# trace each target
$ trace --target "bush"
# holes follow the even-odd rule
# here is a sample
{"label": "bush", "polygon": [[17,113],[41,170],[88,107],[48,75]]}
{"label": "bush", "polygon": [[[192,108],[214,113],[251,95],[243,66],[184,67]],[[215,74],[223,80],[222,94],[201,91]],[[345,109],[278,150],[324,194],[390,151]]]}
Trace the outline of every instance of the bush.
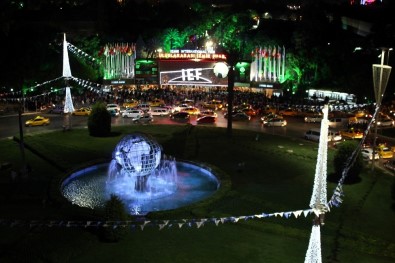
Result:
{"label": "bush", "polygon": [[89,134],[90,136],[103,137],[109,136],[111,133],[111,116],[109,112],[107,111],[106,106],[103,102],[100,102],[93,105],[91,113],[89,116],[88,121],[88,126]]}
{"label": "bush", "polygon": [[[354,151],[358,146],[357,141],[345,141],[338,145],[340,146],[334,157],[335,176],[338,181],[341,177],[343,171],[347,164],[347,161]],[[347,175],[344,182],[347,183],[356,183],[360,181],[359,175],[363,168],[363,160],[362,156],[359,151],[355,161],[348,171]]]}
{"label": "bush", "polygon": [[[128,215],[123,203],[117,196],[111,195],[110,199],[106,202],[105,207],[105,220],[114,222],[121,221],[128,221]],[[127,227],[121,226],[118,224],[111,225],[111,224],[107,227],[103,227],[103,239],[108,242],[117,242],[121,240],[127,233],[129,228]]]}

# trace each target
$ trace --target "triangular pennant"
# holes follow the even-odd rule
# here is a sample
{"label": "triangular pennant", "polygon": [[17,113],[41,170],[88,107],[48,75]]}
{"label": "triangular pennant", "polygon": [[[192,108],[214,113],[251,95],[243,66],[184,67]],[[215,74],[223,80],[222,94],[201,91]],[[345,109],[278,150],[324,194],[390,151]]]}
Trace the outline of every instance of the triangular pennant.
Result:
{"label": "triangular pennant", "polygon": [[278,212],[273,214],[275,215],[273,216],[277,217],[278,216],[283,217],[283,212]]}
{"label": "triangular pennant", "polygon": [[310,210],[304,210],[303,213],[306,218],[308,214],[309,215],[311,212],[311,208]]}
{"label": "triangular pennant", "polygon": [[294,211],[293,213],[295,217],[296,218],[297,218],[302,214],[303,210],[297,210],[299,211]]}
{"label": "triangular pennant", "polygon": [[198,222],[196,222],[197,228],[200,228],[203,224],[204,226],[204,222],[202,221]]}

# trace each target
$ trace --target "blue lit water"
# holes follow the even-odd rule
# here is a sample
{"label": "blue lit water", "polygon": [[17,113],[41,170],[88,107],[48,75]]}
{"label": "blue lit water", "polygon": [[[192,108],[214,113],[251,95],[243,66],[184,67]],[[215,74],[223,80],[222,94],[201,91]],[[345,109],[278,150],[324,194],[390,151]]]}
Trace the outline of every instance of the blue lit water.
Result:
{"label": "blue lit water", "polygon": [[[109,163],[92,166],[81,170],[70,175],[63,183],[61,189],[63,196],[67,198],[72,203],[82,207],[86,207],[94,209],[103,207],[106,201],[110,198],[111,194],[116,194],[124,202],[125,206],[130,214],[143,215],[153,211],[158,211],[174,209],[194,203],[207,198],[217,191],[219,187],[219,181],[209,170],[193,164],[184,162],[176,162],[177,172],[177,182],[172,191],[164,192],[160,192],[160,194],[151,193],[136,193],[134,190],[134,182],[129,180],[122,179],[109,181],[108,178]],[[167,184],[151,176],[149,178],[151,187],[161,189],[161,184]]]}

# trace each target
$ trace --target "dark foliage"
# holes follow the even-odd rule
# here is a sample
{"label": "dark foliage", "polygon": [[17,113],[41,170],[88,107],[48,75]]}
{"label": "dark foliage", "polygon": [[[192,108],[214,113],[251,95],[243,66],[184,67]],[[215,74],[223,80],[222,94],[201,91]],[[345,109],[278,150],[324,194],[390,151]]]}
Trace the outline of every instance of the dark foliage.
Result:
{"label": "dark foliage", "polygon": [[[123,202],[115,195],[111,195],[110,199],[106,202],[105,207],[105,221],[124,221],[128,220],[128,215],[125,209]],[[104,241],[109,242],[118,242],[127,234],[129,230],[127,227],[119,226],[119,225],[115,227],[110,224],[109,227],[104,227],[102,233],[103,233],[102,237]]]}
{"label": "dark foliage", "polygon": [[102,137],[106,137],[111,135],[111,116],[109,112],[108,112],[104,103],[100,102],[93,105],[91,113],[89,116],[88,121],[88,127],[89,133],[91,136]]}
{"label": "dark foliage", "polygon": [[[337,153],[335,154],[333,162],[334,162],[335,173],[332,178],[337,181],[341,178],[343,171],[346,167],[348,165],[348,161],[351,156],[358,145],[357,141],[353,141],[345,141],[340,144]],[[363,168],[363,158],[359,152],[355,160],[355,161],[349,169],[346,177],[344,183],[349,184],[357,183],[361,181],[359,175]]]}

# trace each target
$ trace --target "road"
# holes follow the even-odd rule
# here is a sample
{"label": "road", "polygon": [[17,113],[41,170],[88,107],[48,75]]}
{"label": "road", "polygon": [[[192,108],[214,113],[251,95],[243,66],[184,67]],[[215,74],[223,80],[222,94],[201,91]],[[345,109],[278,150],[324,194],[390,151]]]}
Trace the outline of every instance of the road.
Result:
{"label": "road", "polygon": [[[287,118],[288,125],[285,127],[264,127],[261,122],[259,117],[254,117],[249,121],[233,121],[233,129],[244,129],[292,137],[297,137],[302,138],[305,131],[312,127],[319,127],[319,123],[304,123],[302,119],[300,118],[291,117]],[[55,114],[51,114],[36,112],[29,113],[26,113],[21,116],[21,119],[24,135],[30,135],[38,133],[56,130],[63,130],[63,125],[69,123],[66,119],[65,115]],[[0,138],[5,138],[19,135],[19,119],[17,114],[5,116],[0,116]],[[26,120],[33,118],[38,115],[50,118],[51,122],[49,126],[25,127],[24,124]],[[71,116],[71,127],[80,128],[87,128],[87,116]],[[169,117],[165,117],[155,116],[153,124],[176,124],[183,125],[186,123],[171,120]],[[112,117],[112,125],[142,125],[133,123],[131,118]],[[217,123],[213,124],[203,124],[217,127],[227,127],[227,119],[224,118],[222,112],[218,112],[218,116]],[[196,116],[192,116],[190,122],[191,124],[196,125]]]}
{"label": "road", "polygon": [[[267,127],[263,126],[260,120],[260,117],[254,117],[249,121],[233,121],[233,129],[243,129],[272,134],[302,139],[304,137],[304,133],[311,128],[319,128],[321,123],[305,123],[301,117],[286,117],[288,125],[284,127]],[[24,136],[56,130],[63,130],[63,126],[70,123],[65,115],[55,114],[51,114],[36,112],[31,112],[21,115],[21,120]],[[19,136],[19,118],[18,113],[6,116],[0,116],[0,139],[13,137],[14,136]],[[25,127],[24,124],[26,120],[33,118],[38,115],[41,115],[50,118],[51,122],[49,126],[29,127]],[[88,116],[69,116],[71,119],[71,128],[87,128]],[[123,125],[143,125],[134,123],[131,118],[112,117],[112,126]],[[153,124],[168,124],[185,125],[185,122],[179,122],[172,120],[168,117],[155,116]],[[203,124],[211,126],[227,128],[227,119],[223,117],[223,112],[218,112],[217,124]],[[192,116],[189,122],[193,125],[204,125],[196,123],[196,116]],[[377,163],[380,167],[384,167],[382,165],[385,160],[380,159]]]}

